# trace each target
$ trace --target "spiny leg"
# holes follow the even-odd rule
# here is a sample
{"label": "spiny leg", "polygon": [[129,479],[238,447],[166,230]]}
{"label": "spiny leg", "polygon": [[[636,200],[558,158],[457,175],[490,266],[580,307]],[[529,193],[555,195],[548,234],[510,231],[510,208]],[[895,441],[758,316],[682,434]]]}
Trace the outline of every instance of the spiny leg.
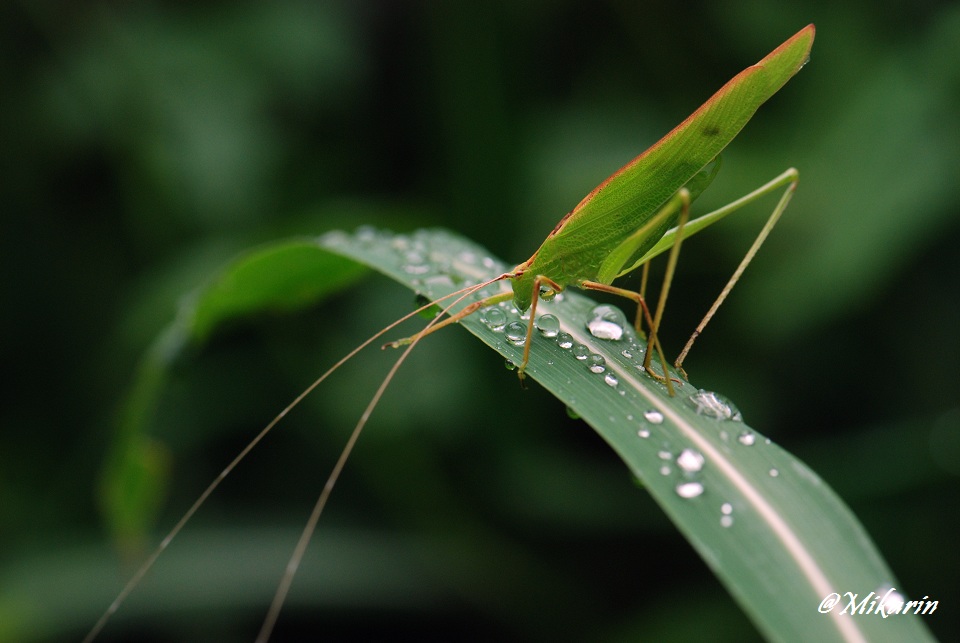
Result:
{"label": "spiny leg", "polygon": [[772,213],[735,271],[687,342],[674,364],[676,370],[686,378],[686,374],[681,365],[695,342],[731,291],[785,210],[798,184],[799,175],[796,169],[790,168],[782,174],[759,188],[710,215],[717,214],[723,216],[786,184],[786,188]]}

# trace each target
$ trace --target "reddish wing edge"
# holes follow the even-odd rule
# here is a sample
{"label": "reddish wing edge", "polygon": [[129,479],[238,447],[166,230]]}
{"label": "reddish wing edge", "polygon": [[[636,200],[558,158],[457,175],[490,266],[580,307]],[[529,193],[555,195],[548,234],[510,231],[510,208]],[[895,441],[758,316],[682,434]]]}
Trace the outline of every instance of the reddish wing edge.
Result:
{"label": "reddish wing edge", "polygon": [[[625,172],[645,158],[659,149],[666,142],[688,127],[699,118],[701,114],[722,98],[745,79],[762,69],[768,61],[777,57],[786,49],[791,47],[799,40],[808,38],[807,56],[811,47],[815,33],[815,24],[809,24],[775,49],[755,64],[743,70],[726,83],[704,103],[678,125],[646,150],[619,169],[602,182],[583,198],[571,212],[567,214],[555,228],[552,234],[558,233],[566,221],[575,214],[607,186]],[[804,65],[801,63],[793,72],[797,71]]]}

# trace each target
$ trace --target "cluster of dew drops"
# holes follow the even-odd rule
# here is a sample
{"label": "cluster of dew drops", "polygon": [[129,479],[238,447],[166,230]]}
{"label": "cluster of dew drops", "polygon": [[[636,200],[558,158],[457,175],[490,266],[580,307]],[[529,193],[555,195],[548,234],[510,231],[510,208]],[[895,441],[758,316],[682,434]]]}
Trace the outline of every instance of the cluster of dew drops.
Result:
{"label": "cluster of dew drops", "polygon": [[[601,303],[592,309],[585,324],[587,330],[596,339],[624,344],[620,354],[638,371],[642,371],[645,348],[637,340],[632,328],[619,308]],[[570,333],[562,332],[559,318],[548,313],[538,316],[533,325],[542,337],[552,340],[564,351],[568,351],[592,373],[603,377],[603,382],[625,396],[625,391],[619,387],[619,377],[607,368],[606,359],[575,340]],[[678,496],[685,499],[694,499],[703,496],[706,490],[698,475],[708,463],[703,454],[692,448],[684,448],[676,455],[665,440],[663,447],[656,452],[661,462],[659,473],[664,476],[672,476],[674,464],[682,477],[673,489]],[[419,277],[417,286],[430,281],[427,257],[431,255],[429,246],[440,244],[449,254],[452,241],[463,242],[446,234],[439,241],[429,236],[409,237],[398,235],[389,238],[391,248],[403,254],[405,273]],[[522,314],[510,305],[488,306],[480,311],[480,320],[492,331],[502,333],[508,343],[521,347],[526,341],[528,315]],[[742,422],[742,416],[734,404],[723,395],[701,389],[687,396],[685,400],[695,413],[722,422]],[[490,271],[503,271],[503,266],[485,254],[465,247],[455,254],[459,261]],[[637,436],[645,441],[651,437],[651,428],[663,424],[665,417],[661,411],[651,409],[643,412]],[[361,228],[353,238],[368,245],[373,240],[383,241],[387,233]],[[729,528],[734,523],[732,502],[723,502],[720,506],[720,526]],[[756,443],[758,435],[745,428],[735,438],[739,445],[750,447]],[[545,290],[541,294],[541,301],[562,301],[563,294]],[[350,240],[345,235],[328,239],[331,246]],[[725,443],[731,440],[727,430],[720,429],[720,437]],[[449,277],[449,270],[434,263],[433,268],[440,267],[439,274]],[[773,467],[767,472],[771,478],[779,477],[779,471]],[[479,291],[473,295],[479,300],[489,295],[486,291]],[[519,321],[509,321],[508,312],[519,317]],[[515,368],[514,364],[508,360],[507,368]],[[626,420],[635,421],[634,415],[628,415]]]}
{"label": "cluster of dew drops", "polygon": [[[645,348],[637,342],[622,312],[616,306],[598,305],[590,311],[585,326],[594,338],[617,342],[625,341],[626,347],[620,352],[639,371],[643,370],[642,362]],[[674,489],[679,498],[696,499],[705,493],[705,486],[698,478],[706,463],[706,457],[694,448],[686,448],[675,455],[666,444],[656,454],[662,462],[658,470],[661,475],[668,476],[674,473],[673,464],[682,476]],[[615,388],[620,384],[616,374],[608,371],[605,358],[593,352],[586,346],[575,341],[571,334],[560,331],[561,326],[558,318],[551,314],[543,314],[535,320],[535,327],[543,337],[554,340],[561,349],[568,351],[592,373],[602,375],[606,384]],[[733,403],[723,395],[701,389],[687,396],[684,401],[698,414],[721,422],[742,422],[742,415]],[[522,346],[526,339],[527,325],[522,321],[508,322],[508,315],[502,308],[492,306],[480,311],[481,321],[491,330],[504,333],[506,340],[516,346]],[[651,427],[663,424],[665,417],[661,411],[650,409],[642,413],[641,427],[637,432],[639,439],[651,438]],[[723,502],[720,506],[720,525],[725,528],[733,525],[733,503]],[[743,446],[753,446],[757,440],[757,434],[745,428],[736,437],[736,442]],[[730,440],[730,433],[722,429],[719,436],[726,442]],[[769,469],[769,475],[776,478],[779,474],[778,469]],[[634,422],[634,416],[630,415],[627,419]],[[508,360],[508,368],[514,366]]]}
{"label": "cluster of dew drops", "polygon": [[[636,341],[623,313],[615,307],[607,305],[598,305],[592,309],[586,322],[586,329],[597,339],[625,343],[621,354],[632,363],[637,370],[643,371],[642,358],[645,349]],[[592,352],[589,347],[576,341],[570,333],[562,332],[559,319],[551,314],[542,314],[535,321],[534,326],[544,338],[551,339],[562,349],[571,353],[575,359],[583,363],[591,373],[603,376],[603,381],[613,389],[619,386],[619,377],[607,368],[606,360],[602,355]],[[520,321],[507,322],[507,314],[499,307],[490,307],[481,311],[481,319],[488,328],[496,332],[503,332],[507,341],[516,347],[525,344],[527,328],[524,315],[520,315]],[[540,297],[545,301],[562,300],[564,294],[545,291]],[[625,390],[618,389],[621,395],[625,395]]]}

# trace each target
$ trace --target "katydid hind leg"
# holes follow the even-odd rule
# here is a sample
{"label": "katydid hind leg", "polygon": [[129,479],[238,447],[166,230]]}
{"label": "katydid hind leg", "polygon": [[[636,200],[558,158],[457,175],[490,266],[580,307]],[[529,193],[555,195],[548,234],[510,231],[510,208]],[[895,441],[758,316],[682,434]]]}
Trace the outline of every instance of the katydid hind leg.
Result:
{"label": "katydid hind leg", "polygon": [[[226,478],[279,423],[285,417],[322,383],[342,366],[367,347],[385,334],[439,302],[456,298],[454,305],[477,290],[506,277],[502,275],[487,282],[465,288],[440,298],[404,315],[383,328],[354,348],[316,379],[275,416],[224,468],[197,498],[133,574],[84,638],[82,643],[93,643],[110,620],[153,567],[159,558],[206,501]],[[433,320],[428,328],[438,320]]]}
{"label": "katydid hind leg", "polygon": [[702,219],[717,215],[724,216],[769,193],[781,188],[785,188],[777,204],[753,243],[724,287],[690,337],[674,364],[676,370],[686,378],[686,374],[682,365],[695,342],[732,290],[776,224],[789,203],[798,184],[799,175],[796,169],[790,168],[779,176],[757,189],[712,213],[705,215]]}

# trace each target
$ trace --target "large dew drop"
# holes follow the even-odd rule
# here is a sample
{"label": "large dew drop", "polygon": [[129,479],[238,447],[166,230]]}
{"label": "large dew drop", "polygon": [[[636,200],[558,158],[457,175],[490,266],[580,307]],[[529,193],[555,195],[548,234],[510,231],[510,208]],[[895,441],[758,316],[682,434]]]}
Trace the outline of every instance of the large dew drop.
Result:
{"label": "large dew drop", "polygon": [[526,340],[526,334],[527,330],[525,325],[517,320],[506,325],[504,331],[506,339],[512,344],[516,346],[523,345]]}
{"label": "large dew drop", "polygon": [[664,420],[663,414],[659,411],[652,409],[644,412],[644,418],[652,424],[662,424]]}
{"label": "large dew drop", "polygon": [[504,311],[497,307],[488,307],[481,311],[480,319],[490,330],[499,331],[503,330],[506,324],[507,317]]}
{"label": "large dew drop", "polygon": [[598,354],[591,354],[587,356],[586,361],[588,368],[592,373],[599,374],[604,373],[606,369],[605,367],[606,361],[604,357]]}
{"label": "large dew drop", "polygon": [[688,404],[693,407],[698,415],[703,415],[718,420],[742,421],[742,415],[736,407],[728,398],[717,393],[701,389],[687,398]]}
{"label": "large dew drop", "polygon": [[602,340],[619,341],[623,337],[627,323],[625,316],[618,308],[608,305],[598,305],[592,309],[586,323],[587,330],[595,337]]}
{"label": "large dew drop", "polygon": [[545,314],[536,319],[536,327],[544,337],[551,338],[555,338],[559,334],[560,324],[559,319],[555,316],[551,314]]}
{"label": "large dew drop", "polygon": [[704,456],[700,453],[692,449],[687,448],[682,451],[676,460],[677,465],[685,472],[692,473],[700,471],[703,467],[705,460]]}

